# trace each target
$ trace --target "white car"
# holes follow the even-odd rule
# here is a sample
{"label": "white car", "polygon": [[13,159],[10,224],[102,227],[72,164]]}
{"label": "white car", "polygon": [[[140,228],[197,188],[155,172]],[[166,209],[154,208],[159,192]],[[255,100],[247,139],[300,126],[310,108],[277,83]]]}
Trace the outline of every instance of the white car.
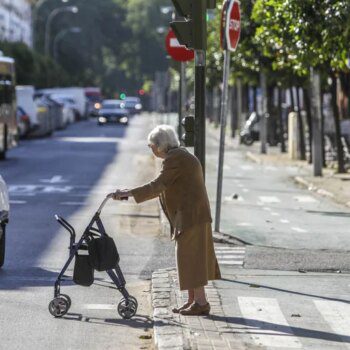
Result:
{"label": "white car", "polygon": [[6,224],[8,223],[9,213],[9,199],[8,192],[6,184],[1,175],[0,176],[0,268],[3,266],[5,258],[5,236]]}
{"label": "white car", "polygon": [[63,121],[65,125],[72,124],[75,120],[76,111],[75,110],[75,104],[74,99],[73,99],[68,96],[57,94],[52,94],[51,96],[50,94],[50,98],[62,104],[63,106],[63,112],[62,110],[63,116]]}

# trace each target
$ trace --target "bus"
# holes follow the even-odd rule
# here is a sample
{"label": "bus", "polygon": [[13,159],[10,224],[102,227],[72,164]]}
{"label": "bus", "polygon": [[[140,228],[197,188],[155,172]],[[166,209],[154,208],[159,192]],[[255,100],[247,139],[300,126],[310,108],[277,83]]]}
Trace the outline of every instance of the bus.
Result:
{"label": "bus", "polygon": [[17,145],[18,136],[18,132],[16,116],[16,107],[15,76],[15,62],[12,58],[0,56],[0,159],[5,159],[7,150]]}

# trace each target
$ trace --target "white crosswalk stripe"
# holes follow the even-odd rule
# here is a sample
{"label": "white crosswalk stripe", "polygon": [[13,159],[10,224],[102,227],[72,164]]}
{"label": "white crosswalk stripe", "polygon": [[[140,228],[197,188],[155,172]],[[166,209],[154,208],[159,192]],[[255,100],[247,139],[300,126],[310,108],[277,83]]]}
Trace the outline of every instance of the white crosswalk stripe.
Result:
{"label": "white crosswalk stripe", "polygon": [[[343,302],[330,300],[310,299],[303,299],[305,314],[301,313],[301,317],[298,313],[292,318],[289,302],[283,299],[280,300],[272,297],[248,296],[237,296],[234,300],[230,299],[230,303],[237,304],[233,307],[241,316],[246,326],[241,328],[237,327],[237,323],[235,329],[237,338],[241,335],[249,336],[251,341],[260,349],[310,349],[312,344],[312,349],[350,349],[350,304]],[[314,340],[317,340],[319,345],[315,347]],[[335,342],[328,347],[327,341],[331,342]],[[251,348],[255,348],[253,344]]]}
{"label": "white crosswalk stripe", "polygon": [[216,245],[215,248],[216,256],[219,264],[222,265],[239,266],[243,266],[244,259],[245,253],[245,247],[231,247]]}
{"label": "white crosswalk stripe", "polygon": [[260,202],[265,203],[280,203],[280,199],[274,196],[259,196],[259,198]]}
{"label": "white crosswalk stripe", "polygon": [[[277,300],[272,298],[244,297],[238,297],[238,302],[242,315],[245,319],[247,326],[251,328],[251,335],[255,343],[260,346],[284,348],[295,348],[299,349],[303,347],[294,335],[289,325],[280,308]],[[246,332],[249,333],[249,328]],[[258,328],[259,332],[256,331]]]}

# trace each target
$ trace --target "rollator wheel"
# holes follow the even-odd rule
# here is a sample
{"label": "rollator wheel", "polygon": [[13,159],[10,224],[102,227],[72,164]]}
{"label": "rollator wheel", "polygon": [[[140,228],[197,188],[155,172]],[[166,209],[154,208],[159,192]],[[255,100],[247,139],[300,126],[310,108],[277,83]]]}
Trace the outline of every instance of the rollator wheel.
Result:
{"label": "rollator wheel", "polygon": [[49,312],[55,317],[61,317],[65,315],[68,312],[69,308],[69,303],[67,299],[63,297],[60,296],[55,298],[50,302],[48,309],[49,307]]}
{"label": "rollator wheel", "polygon": [[136,314],[138,305],[136,299],[133,297],[132,297],[128,299],[128,301],[124,298],[122,298],[118,305],[118,312],[121,317],[125,319],[129,319],[133,317]]}
{"label": "rollator wheel", "polygon": [[61,297],[67,300],[68,304],[68,308],[69,310],[72,304],[71,298],[67,295],[65,294],[60,294],[59,297]]}

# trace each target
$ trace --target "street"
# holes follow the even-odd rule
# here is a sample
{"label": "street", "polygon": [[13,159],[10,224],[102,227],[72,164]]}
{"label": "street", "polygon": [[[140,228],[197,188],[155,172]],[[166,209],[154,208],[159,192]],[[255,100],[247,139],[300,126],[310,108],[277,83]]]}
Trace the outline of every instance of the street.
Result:
{"label": "street", "polygon": [[[28,140],[9,153],[8,160],[1,163],[1,173],[9,185],[11,212],[8,227],[6,261],[4,267],[0,272],[0,329],[1,349],[99,349],[151,347],[152,324],[150,294],[150,284],[151,272],[159,267],[173,266],[173,246],[167,237],[159,237],[159,209],[156,201],[138,206],[130,202],[108,202],[102,214],[102,219],[109,234],[115,239],[121,258],[121,267],[126,279],[128,292],[139,300],[139,311],[133,320],[124,320],[117,314],[117,305],[121,296],[110,282],[107,274],[95,273],[95,284],[90,288],[65,283],[61,290],[72,298],[72,306],[68,315],[60,319],[53,318],[48,311],[48,304],[53,297],[53,285],[58,273],[68,257],[69,234],[56,221],[53,215],[58,214],[74,225],[79,236],[106,195],[116,189],[141,184],[151,179],[155,173],[154,162],[147,147],[146,135],[155,121],[148,115],[132,119],[130,127],[115,125],[99,127],[95,119],[75,124],[65,131],[55,133],[52,138]],[[73,263],[66,275],[72,275]]]}

